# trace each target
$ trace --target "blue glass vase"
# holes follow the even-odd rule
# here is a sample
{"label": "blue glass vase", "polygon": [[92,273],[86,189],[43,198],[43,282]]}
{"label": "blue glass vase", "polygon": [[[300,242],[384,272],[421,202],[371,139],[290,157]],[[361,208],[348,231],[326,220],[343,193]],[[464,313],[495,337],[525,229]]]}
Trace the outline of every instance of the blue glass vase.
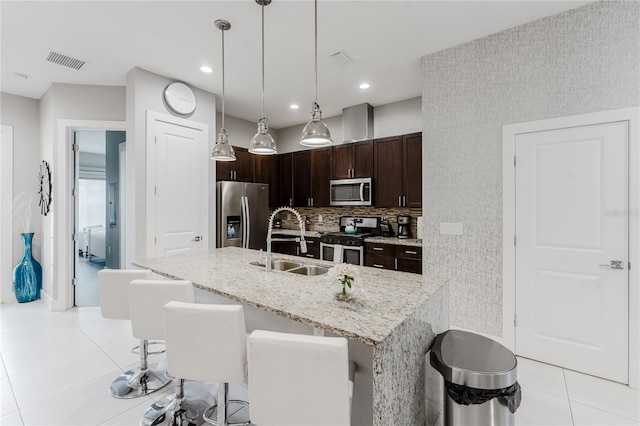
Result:
{"label": "blue glass vase", "polygon": [[14,268],[13,275],[14,289],[17,300],[21,303],[28,302],[35,300],[40,299],[40,292],[42,288],[42,268],[39,262],[34,259],[32,255],[32,241],[34,233],[21,233],[24,247],[24,254],[22,259],[18,265]]}

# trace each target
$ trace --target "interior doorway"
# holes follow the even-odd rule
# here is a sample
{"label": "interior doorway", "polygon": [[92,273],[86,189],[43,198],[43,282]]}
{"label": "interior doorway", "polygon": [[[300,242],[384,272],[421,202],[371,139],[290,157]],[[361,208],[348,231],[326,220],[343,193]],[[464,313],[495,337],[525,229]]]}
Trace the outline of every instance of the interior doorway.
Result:
{"label": "interior doorway", "polygon": [[105,268],[120,269],[122,247],[124,247],[121,230],[122,224],[122,208],[123,198],[118,195],[124,190],[121,169],[122,155],[120,145],[124,143],[126,136],[125,131],[97,129],[78,129],[73,132],[73,149],[74,179],[72,192],[74,204],[73,214],[74,222],[73,250],[74,266],[74,306],[99,306],[97,279],[98,271]]}

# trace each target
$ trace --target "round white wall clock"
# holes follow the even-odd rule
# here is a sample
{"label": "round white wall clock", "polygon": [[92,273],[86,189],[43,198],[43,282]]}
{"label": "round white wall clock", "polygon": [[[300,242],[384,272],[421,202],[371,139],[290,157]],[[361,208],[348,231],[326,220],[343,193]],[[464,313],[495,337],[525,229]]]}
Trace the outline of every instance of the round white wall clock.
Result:
{"label": "round white wall clock", "polygon": [[196,98],[194,93],[189,86],[181,82],[171,82],[165,89],[163,93],[163,97],[168,107],[174,112],[178,114],[185,115],[190,114],[195,111],[196,105]]}

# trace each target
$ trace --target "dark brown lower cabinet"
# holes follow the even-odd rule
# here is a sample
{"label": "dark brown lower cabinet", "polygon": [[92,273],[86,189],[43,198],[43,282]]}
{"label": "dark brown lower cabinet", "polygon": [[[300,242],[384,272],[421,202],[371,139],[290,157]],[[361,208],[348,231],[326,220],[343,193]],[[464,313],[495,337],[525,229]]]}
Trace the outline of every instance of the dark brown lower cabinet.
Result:
{"label": "dark brown lower cabinet", "polygon": [[378,243],[365,243],[365,266],[415,273],[422,273],[422,248],[420,247]]}
{"label": "dark brown lower cabinet", "polygon": [[[272,241],[272,253],[277,253],[296,256],[299,256],[316,259],[320,259],[320,239],[316,237],[304,237],[307,244],[307,253],[301,253],[300,247],[300,243],[295,241]],[[279,234],[273,238],[296,238],[296,235],[287,235]]]}

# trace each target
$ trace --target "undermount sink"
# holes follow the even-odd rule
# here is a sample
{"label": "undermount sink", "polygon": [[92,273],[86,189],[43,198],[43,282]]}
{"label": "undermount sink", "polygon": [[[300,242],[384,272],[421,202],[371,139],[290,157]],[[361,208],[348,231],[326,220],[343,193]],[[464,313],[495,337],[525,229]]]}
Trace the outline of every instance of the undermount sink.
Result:
{"label": "undermount sink", "polygon": [[273,260],[272,263],[272,269],[275,270],[282,271],[286,271],[303,266],[303,264],[301,263],[284,260],[279,259],[281,260]]}
{"label": "undermount sink", "polygon": [[[272,270],[279,271],[294,273],[299,275],[312,276],[322,275],[327,273],[329,268],[321,266],[315,265],[307,265],[302,263],[296,262],[281,259],[272,260]],[[264,267],[264,264],[257,262],[251,262],[252,265],[260,266]]]}
{"label": "undermount sink", "polygon": [[312,276],[322,275],[327,273],[329,269],[325,267],[321,266],[313,265],[302,265],[302,266],[292,269],[285,271],[288,272],[293,273],[301,275]]}

